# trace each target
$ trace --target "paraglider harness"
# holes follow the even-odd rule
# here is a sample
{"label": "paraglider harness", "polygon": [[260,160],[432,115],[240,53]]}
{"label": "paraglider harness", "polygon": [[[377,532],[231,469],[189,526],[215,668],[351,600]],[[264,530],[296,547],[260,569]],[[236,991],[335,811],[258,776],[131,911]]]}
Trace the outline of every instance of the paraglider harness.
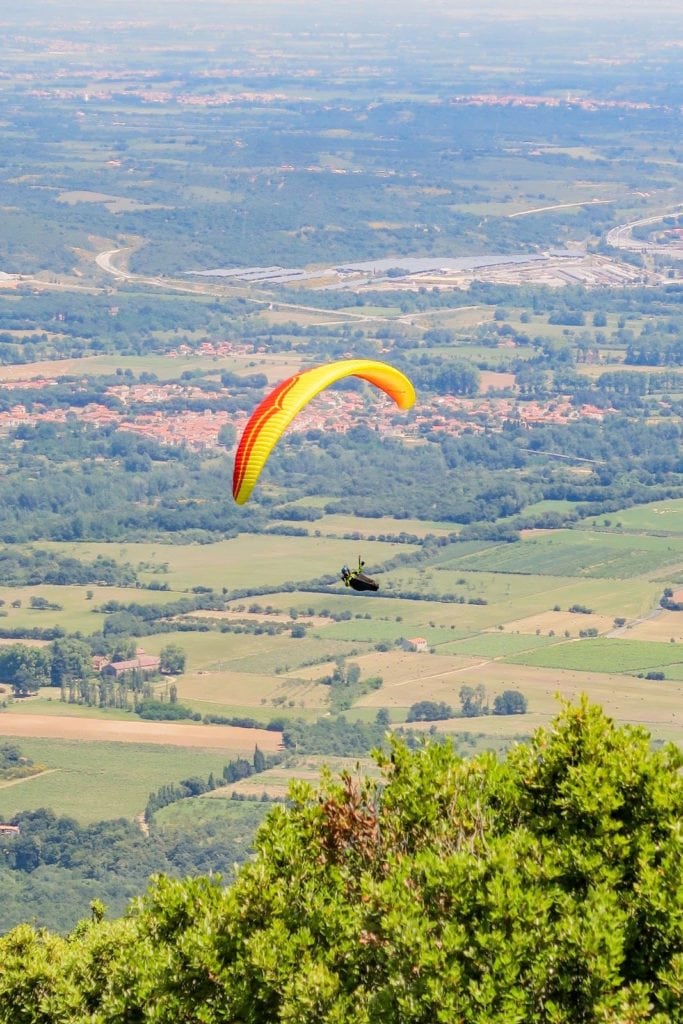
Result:
{"label": "paraglider harness", "polygon": [[362,571],[365,563],[359,558],[358,569],[352,571],[345,564],[341,570],[341,578],[346,586],[358,591],[377,591],[379,588],[379,584],[368,576]]}

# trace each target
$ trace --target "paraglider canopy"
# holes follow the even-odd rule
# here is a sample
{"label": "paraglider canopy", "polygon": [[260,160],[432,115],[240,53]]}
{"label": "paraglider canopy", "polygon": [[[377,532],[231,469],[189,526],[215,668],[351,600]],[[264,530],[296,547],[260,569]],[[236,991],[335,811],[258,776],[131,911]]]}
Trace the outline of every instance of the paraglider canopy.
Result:
{"label": "paraglider canopy", "polygon": [[368,381],[388,394],[401,409],[408,410],[415,402],[415,392],[411,381],[400,371],[386,363],[367,359],[351,359],[337,361],[300,372],[281,382],[255,409],[246,425],[236,451],[233,475],[233,497],[237,504],[244,504],[248,499],[259,476],[272,450],[287,427],[304,406],[321,391],[344,377],[355,376]]}

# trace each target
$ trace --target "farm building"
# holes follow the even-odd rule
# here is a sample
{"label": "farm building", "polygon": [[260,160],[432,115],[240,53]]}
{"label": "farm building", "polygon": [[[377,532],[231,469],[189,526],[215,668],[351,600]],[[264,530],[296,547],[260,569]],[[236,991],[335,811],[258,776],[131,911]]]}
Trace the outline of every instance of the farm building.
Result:
{"label": "farm building", "polygon": [[20,828],[21,827],[5,823],[0,823],[0,835],[20,835]]}
{"label": "farm building", "polygon": [[417,652],[428,650],[428,643],[426,639],[421,637],[407,638],[406,645],[409,650]]}
{"label": "farm building", "polygon": [[134,672],[138,672],[145,676],[150,676],[159,672],[160,664],[160,659],[155,656],[142,654],[138,654],[135,658],[123,661],[115,662],[111,662],[102,669],[103,675],[111,675],[118,679],[126,673]]}

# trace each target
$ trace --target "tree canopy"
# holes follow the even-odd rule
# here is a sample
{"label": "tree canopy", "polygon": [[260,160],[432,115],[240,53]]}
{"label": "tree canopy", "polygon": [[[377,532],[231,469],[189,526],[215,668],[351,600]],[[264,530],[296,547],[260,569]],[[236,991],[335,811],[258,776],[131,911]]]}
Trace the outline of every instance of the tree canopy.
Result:
{"label": "tree canopy", "polygon": [[18,1024],[59,1021],[253,1024],[333,1022],[337,1024],[428,1024],[457,1021],[496,1024],[680,1023],[683,1019],[683,845],[680,838],[683,803],[683,754],[671,745],[654,752],[643,728],[615,726],[599,708],[583,703],[565,708],[550,728],[539,730],[528,744],[515,746],[501,763],[490,753],[465,761],[446,743],[430,743],[414,753],[399,741],[378,757],[383,779],[325,778],[318,792],[305,783],[293,783],[290,807],[273,809],[258,836],[256,854],[226,890],[216,878],[179,881],[162,878],[119,921],[103,921],[101,906],[65,940],[23,925],[0,941],[0,1022]]}

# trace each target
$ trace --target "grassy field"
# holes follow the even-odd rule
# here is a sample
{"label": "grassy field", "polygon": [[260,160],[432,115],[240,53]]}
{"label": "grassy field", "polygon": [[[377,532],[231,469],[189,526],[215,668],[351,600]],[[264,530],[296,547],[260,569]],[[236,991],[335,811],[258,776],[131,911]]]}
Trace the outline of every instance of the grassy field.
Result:
{"label": "grassy field", "polygon": [[[272,805],[255,801],[243,801],[233,800],[228,797],[223,799],[209,800],[199,797],[193,797],[171,804],[155,813],[155,823],[165,828],[177,828],[185,832],[195,827],[218,821],[229,821],[237,828],[243,828],[245,840],[250,841],[256,829],[266,816]],[[230,865],[226,865],[225,873],[228,874]],[[222,793],[223,789],[212,792]]]}
{"label": "grassy field", "polygon": [[486,632],[473,637],[452,641],[439,646],[439,653],[469,654],[490,657],[505,656],[536,649],[543,646],[558,642],[558,638],[553,639],[545,636],[514,634],[503,632]]}
{"label": "grassy field", "polygon": [[[363,538],[370,536],[408,534],[423,538],[430,534],[441,536],[459,532],[461,527],[454,523],[443,523],[410,519],[397,519],[386,517],[364,519],[350,515],[330,514],[316,521],[311,527],[327,536],[342,536],[346,534],[353,534]],[[315,502],[304,499],[299,504],[311,506]]]}
{"label": "grassy field", "polygon": [[[463,559],[461,569],[449,569],[450,562],[428,569],[420,577],[412,570],[398,569],[386,574],[387,590],[421,589],[440,594],[453,593],[466,599],[483,598],[487,605],[450,605],[450,620],[473,631],[503,624],[531,615],[551,610],[558,606],[565,611],[576,604],[589,607],[601,615],[636,617],[650,612],[661,594],[661,585],[641,579],[636,587],[626,587],[622,579],[542,575],[507,572],[471,571],[470,562],[480,561],[478,555],[470,560]],[[414,609],[423,602],[412,602]],[[482,556],[492,552],[489,548]]]}
{"label": "grassy field", "polygon": [[451,563],[453,567],[486,569],[499,572],[583,576],[587,577],[628,579],[681,561],[681,547],[674,540],[646,535],[635,536],[612,533],[591,533],[586,530],[559,530],[528,535],[519,543],[498,545],[475,555],[456,556]]}
{"label": "grassy field", "polygon": [[664,501],[636,506],[632,508],[617,511],[606,516],[585,520],[584,523],[589,529],[591,525],[603,526],[606,518],[612,525],[628,530],[656,533],[661,532],[666,533],[683,534],[683,499],[668,499]]}
{"label": "grassy field", "polygon": [[[47,549],[55,549],[66,555],[92,560],[99,554],[138,567],[144,564],[167,565],[167,572],[161,573],[140,571],[140,579],[146,582],[156,579],[167,583],[172,591],[187,590],[198,584],[220,590],[223,586],[230,590],[243,588],[247,580],[250,586],[279,585],[289,580],[311,579],[326,574],[336,574],[340,565],[350,560],[350,542],[332,538],[242,534],[235,538],[211,544],[166,545],[159,543],[66,543],[54,542],[43,545]],[[398,554],[415,550],[415,546],[374,541],[364,541],[364,556],[368,564],[378,565]]]}
{"label": "grassy field", "polygon": [[[108,601],[133,602],[144,604],[164,604],[177,599],[179,594],[118,587],[42,585],[26,587],[0,587],[0,599],[4,600],[0,625],[5,629],[61,626],[68,632],[78,631],[88,634],[101,630],[105,615],[97,610],[98,606]],[[56,609],[37,610],[30,607],[31,597],[42,598],[60,607]],[[21,601],[21,608],[11,607],[14,601]],[[93,595],[91,600],[86,596],[90,591]]]}
{"label": "grassy field", "polygon": [[669,665],[683,665],[683,645],[598,637],[576,641],[569,641],[539,650],[511,656],[508,660],[513,663],[533,665],[550,668],[571,668],[579,671],[600,672],[636,672],[662,668]]}
{"label": "grassy field", "polygon": [[51,772],[12,784],[0,784],[0,813],[5,819],[22,810],[50,807],[57,813],[71,816],[83,823],[114,817],[133,817],[144,809],[149,793],[164,784],[178,782],[183,778],[193,776],[208,777],[209,773],[219,774],[231,755],[217,750],[186,749],[173,746],[37,739],[20,739],[21,750],[37,763],[46,765]]}
{"label": "grassy field", "polygon": [[[584,692],[618,721],[646,725],[655,736],[683,743],[683,681],[651,681],[616,672],[580,670],[513,663],[512,659],[470,659],[420,654],[388,654],[374,653],[357,659],[364,675],[378,674],[384,678],[383,687],[361,697],[356,705],[376,712],[382,706],[404,714],[411,705],[420,700],[445,701],[457,710],[460,706],[459,691],[461,686],[485,685],[490,702],[506,689],[519,689],[529,700],[529,714],[524,716],[491,716],[472,720],[471,727],[494,735],[525,731],[549,721],[558,711],[557,695],[574,700]],[[447,726],[451,729],[462,729],[462,719],[455,719]],[[537,652],[542,655],[557,651],[562,648],[550,647]]]}
{"label": "grassy field", "polygon": [[[254,373],[256,368],[274,382],[296,371],[300,365],[300,358],[295,355],[279,354],[275,356],[262,355],[246,357],[242,356],[210,356],[198,354],[181,355],[171,358],[165,355],[149,353],[143,356],[134,356],[115,354],[41,361],[0,367],[0,381],[32,379],[38,377],[56,377],[78,375],[111,375],[118,369],[129,370],[137,376],[144,372],[153,373],[162,381],[178,379],[185,370],[201,370],[243,372]],[[179,346],[184,339],[184,332],[176,338]],[[173,336],[167,339],[173,346]]]}

